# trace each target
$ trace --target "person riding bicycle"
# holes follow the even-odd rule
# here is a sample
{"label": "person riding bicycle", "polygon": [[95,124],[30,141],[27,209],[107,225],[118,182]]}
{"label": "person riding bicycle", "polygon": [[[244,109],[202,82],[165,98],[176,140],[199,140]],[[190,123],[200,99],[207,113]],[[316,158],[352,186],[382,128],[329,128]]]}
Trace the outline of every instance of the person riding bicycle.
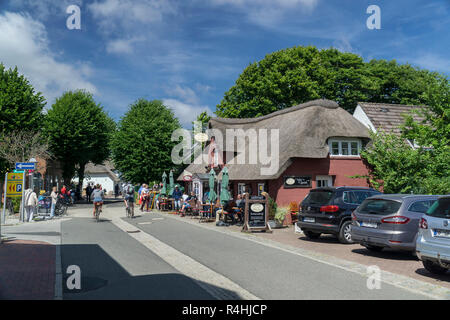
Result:
{"label": "person riding bicycle", "polygon": [[103,203],[104,193],[102,189],[100,184],[97,184],[95,189],[92,193],[92,195],[94,206],[93,214],[95,218],[95,210],[98,205],[99,207],[100,212],[102,212],[102,207]]}
{"label": "person riding bicycle", "polygon": [[[135,192],[134,187],[131,183],[129,183],[124,187],[123,191],[124,195],[124,200],[127,210],[130,204],[131,208],[132,206],[132,211],[134,208],[134,196]],[[134,215],[134,212],[133,213]]]}

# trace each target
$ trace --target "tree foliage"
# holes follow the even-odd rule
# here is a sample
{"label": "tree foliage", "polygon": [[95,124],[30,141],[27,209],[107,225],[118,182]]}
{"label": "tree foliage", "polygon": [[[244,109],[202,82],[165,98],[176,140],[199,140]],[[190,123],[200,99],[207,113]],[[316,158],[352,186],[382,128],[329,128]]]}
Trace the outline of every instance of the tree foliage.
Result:
{"label": "tree foliage", "polygon": [[171,152],[176,143],[171,141],[171,136],[173,131],[181,127],[179,122],[172,110],[165,106],[158,100],[149,101],[144,99],[140,99],[130,106],[128,111],[119,122],[117,130],[113,137],[111,146],[112,154],[112,158],[116,168],[121,172],[126,179],[136,184],[152,181],[160,181],[164,170],[167,174],[171,168],[172,169],[176,167],[171,160]]}
{"label": "tree foliage", "polygon": [[[370,166],[370,182],[376,187],[383,187],[384,191],[390,193],[443,194],[450,193],[450,89],[448,80],[442,77],[436,83],[432,83],[422,95],[430,102],[429,106],[418,111],[424,120],[419,122],[415,121],[411,115],[405,116],[405,123],[401,126],[402,130],[401,137],[381,132],[376,134],[372,134],[372,145],[362,152],[362,156]],[[419,148],[413,149],[406,142],[406,138],[414,142]]]}
{"label": "tree foliage", "polygon": [[87,163],[92,162],[95,164],[100,164],[110,156],[109,145],[111,133],[114,129],[114,122],[106,113],[103,109],[100,104],[96,104],[91,94],[82,90],[65,92],[60,98],[59,97],[48,112],[45,120],[44,133],[48,137],[50,150],[57,160],[59,160],[63,169],[63,177],[66,184],[78,173],[80,183],[81,185],[84,178],[84,170]]}
{"label": "tree foliage", "polygon": [[[18,130],[32,131],[37,132],[41,129],[43,116],[42,111],[45,105],[45,100],[40,92],[36,92],[29,82],[24,76],[19,74],[17,67],[13,69],[6,70],[3,64],[0,63],[0,137],[4,142],[5,137]],[[0,171],[2,178],[4,172],[11,167],[9,162],[0,155]]]}
{"label": "tree foliage", "polygon": [[321,50],[313,46],[303,47],[299,46],[282,50],[268,55],[260,61],[249,65],[238,78],[234,86],[227,91],[222,101],[217,107],[216,114],[221,117],[238,118],[256,117],[274,112],[278,110],[315,99],[325,98],[336,101],[345,109],[352,113],[359,101],[408,104],[426,104],[430,102],[427,96],[423,94],[425,88],[433,87],[440,78],[439,74],[415,68],[407,64],[401,65],[395,61],[373,60],[366,62],[358,55],[350,53],[341,52],[334,48]]}

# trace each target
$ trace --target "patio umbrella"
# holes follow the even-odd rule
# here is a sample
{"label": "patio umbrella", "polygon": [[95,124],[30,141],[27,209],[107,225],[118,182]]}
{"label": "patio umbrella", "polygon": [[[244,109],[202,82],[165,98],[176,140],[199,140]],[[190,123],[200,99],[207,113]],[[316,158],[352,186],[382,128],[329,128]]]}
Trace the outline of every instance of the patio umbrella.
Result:
{"label": "patio umbrella", "polygon": [[215,173],[213,169],[211,169],[209,176],[209,199],[210,203],[214,203],[216,201],[217,197],[216,193],[214,189],[215,181]]}
{"label": "patio umbrella", "polygon": [[222,180],[221,185],[220,200],[222,204],[222,206],[225,202],[230,200],[230,195],[228,189],[229,178],[228,169],[225,167],[222,171]]}
{"label": "patio umbrella", "polygon": [[164,172],[162,176],[163,184],[163,186],[161,190],[160,189],[160,193],[161,195],[165,195],[167,194],[166,185],[166,180],[167,176],[165,172]]}
{"label": "patio umbrella", "polygon": [[169,177],[169,196],[171,196],[174,190],[174,183],[173,172],[174,171],[170,170]]}

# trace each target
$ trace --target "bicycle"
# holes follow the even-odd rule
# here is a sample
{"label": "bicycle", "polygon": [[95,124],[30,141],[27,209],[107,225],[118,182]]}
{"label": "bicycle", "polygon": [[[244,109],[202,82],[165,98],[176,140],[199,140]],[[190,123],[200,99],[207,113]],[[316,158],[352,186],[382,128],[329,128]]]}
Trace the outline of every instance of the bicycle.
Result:
{"label": "bicycle", "polygon": [[127,218],[133,218],[134,216],[134,203],[129,201],[129,199],[127,199],[126,202],[126,212]]}
{"label": "bicycle", "polygon": [[96,203],[95,206],[95,217],[97,223],[99,220],[99,216],[101,212],[101,204]]}
{"label": "bicycle", "polygon": [[55,206],[55,215],[60,216],[66,214],[68,207],[66,204],[66,203],[62,198],[58,198],[57,202]]}

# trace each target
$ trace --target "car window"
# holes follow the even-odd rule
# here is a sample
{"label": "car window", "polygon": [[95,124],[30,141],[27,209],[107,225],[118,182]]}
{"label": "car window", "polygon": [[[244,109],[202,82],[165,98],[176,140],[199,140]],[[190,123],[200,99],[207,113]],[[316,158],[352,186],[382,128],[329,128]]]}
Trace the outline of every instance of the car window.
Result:
{"label": "car window", "polygon": [[352,204],[360,204],[367,198],[373,195],[379,194],[378,192],[364,191],[345,191],[343,195],[343,200],[345,203]]}
{"label": "car window", "polygon": [[398,211],[401,205],[401,202],[383,199],[366,199],[358,208],[358,212],[362,213],[375,214],[383,215],[392,214]]}
{"label": "car window", "polygon": [[333,191],[321,190],[319,191],[310,191],[310,192],[306,198],[304,199],[303,204],[314,204],[323,205],[328,204],[331,199],[333,196]]}
{"label": "car window", "polygon": [[450,218],[450,198],[442,198],[444,199],[440,199],[433,204],[426,214],[430,216],[441,218],[448,219]]}
{"label": "car window", "polygon": [[427,200],[425,201],[417,201],[411,204],[408,210],[412,212],[426,213],[432,206],[435,202],[435,200]]}

